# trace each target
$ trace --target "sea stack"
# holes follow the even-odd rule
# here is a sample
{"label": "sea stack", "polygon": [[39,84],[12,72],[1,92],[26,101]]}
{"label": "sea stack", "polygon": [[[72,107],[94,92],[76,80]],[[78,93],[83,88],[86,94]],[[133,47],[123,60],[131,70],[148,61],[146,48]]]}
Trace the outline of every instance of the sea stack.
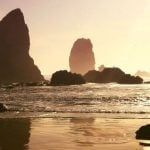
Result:
{"label": "sea stack", "polygon": [[90,70],[94,70],[95,68],[95,59],[94,54],[92,49],[93,47],[91,42],[90,39],[86,39],[83,38],[76,40],[71,50],[70,56],[69,59],[70,71],[73,73],[78,73],[84,75],[86,73]]}
{"label": "sea stack", "polygon": [[36,65],[34,65],[34,61],[33,60],[29,55],[30,42],[29,31],[27,26],[25,23],[23,14],[20,9],[15,9],[6,15],[0,22],[0,83],[24,82],[36,82],[44,80],[43,76],[42,76],[40,71]]}
{"label": "sea stack", "polygon": [[51,80],[50,85],[55,86],[74,85],[85,84],[85,81],[82,75],[74,73],[69,72],[66,70],[62,70],[58,71],[54,73],[53,74]]}

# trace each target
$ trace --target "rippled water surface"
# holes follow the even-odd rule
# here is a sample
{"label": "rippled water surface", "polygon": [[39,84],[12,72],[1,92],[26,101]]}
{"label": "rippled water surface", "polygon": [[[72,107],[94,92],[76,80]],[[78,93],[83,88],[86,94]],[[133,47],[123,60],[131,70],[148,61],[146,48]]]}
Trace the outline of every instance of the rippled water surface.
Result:
{"label": "rippled water surface", "polygon": [[107,84],[87,84],[85,85],[72,86],[44,87],[16,87],[12,89],[8,89],[2,88],[0,90],[0,102],[5,103],[10,111],[29,112],[81,112],[104,113],[117,113],[121,112],[126,113],[150,113],[150,85],[146,84],[140,85],[129,85]]}

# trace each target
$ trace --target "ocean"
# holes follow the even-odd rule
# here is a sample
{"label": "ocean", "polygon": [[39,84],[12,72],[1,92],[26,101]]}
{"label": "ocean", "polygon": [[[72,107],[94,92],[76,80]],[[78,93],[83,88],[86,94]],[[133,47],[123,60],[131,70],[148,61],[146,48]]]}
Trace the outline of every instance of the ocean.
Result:
{"label": "ocean", "polygon": [[44,114],[45,112],[54,113],[120,113],[139,114],[150,113],[150,108],[149,110],[150,102],[150,84],[128,85],[123,85],[112,83],[110,84],[89,84],[81,85],[63,86],[59,86],[51,87],[53,86],[25,87],[16,87],[12,89],[8,89],[2,88],[0,90],[0,103],[4,103],[7,107],[10,112],[16,112],[37,113],[39,112]]}

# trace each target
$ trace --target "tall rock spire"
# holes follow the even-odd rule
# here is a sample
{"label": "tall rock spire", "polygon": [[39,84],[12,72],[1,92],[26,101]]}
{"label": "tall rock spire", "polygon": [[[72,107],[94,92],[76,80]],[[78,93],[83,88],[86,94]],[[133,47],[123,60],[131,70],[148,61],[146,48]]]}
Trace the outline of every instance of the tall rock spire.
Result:
{"label": "tall rock spire", "polygon": [[95,68],[95,59],[94,54],[92,48],[93,47],[91,42],[90,39],[86,39],[83,38],[76,40],[71,50],[70,56],[69,59],[69,63],[71,72],[73,72],[83,74],[87,73],[90,70],[94,70]]}
{"label": "tall rock spire", "polygon": [[41,74],[40,71],[34,63],[33,59],[29,56],[30,40],[29,35],[29,31],[27,26],[25,23],[23,14],[20,9],[15,9],[6,15],[0,22],[0,83],[21,82],[29,82],[33,81],[33,82],[45,80]]}

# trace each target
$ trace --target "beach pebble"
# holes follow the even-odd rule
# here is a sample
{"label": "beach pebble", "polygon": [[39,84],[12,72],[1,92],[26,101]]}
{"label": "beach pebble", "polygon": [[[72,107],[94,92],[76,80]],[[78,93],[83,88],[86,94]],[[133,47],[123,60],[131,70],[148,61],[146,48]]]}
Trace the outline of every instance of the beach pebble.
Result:
{"label": "beach pebble", "polygon": [[7,106],[5,104],[1,103],[0,104],[0,112],[4,112],[7,111]]}

